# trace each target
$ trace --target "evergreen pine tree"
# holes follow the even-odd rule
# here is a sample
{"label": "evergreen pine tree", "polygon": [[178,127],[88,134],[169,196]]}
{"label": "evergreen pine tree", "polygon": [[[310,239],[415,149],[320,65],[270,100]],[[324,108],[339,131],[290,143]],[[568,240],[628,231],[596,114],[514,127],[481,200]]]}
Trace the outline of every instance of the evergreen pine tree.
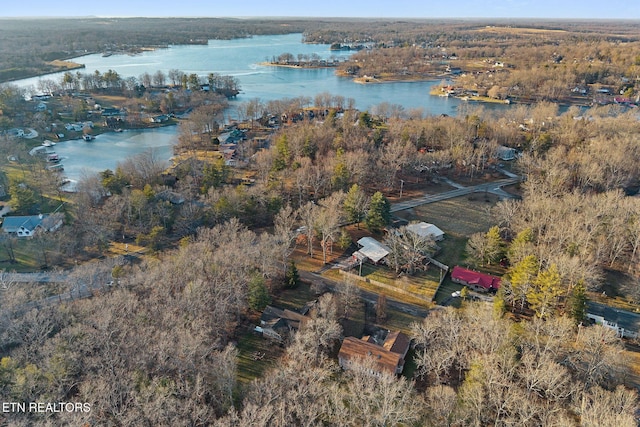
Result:
{"label": "evergreen pine tree", "polygon": [[343,207],[346,213],[348,222],[355,222],[359,229],[360,222],[364,219],[367,206],[367,196],[358,184],[353,184],[347,193],[343,203]]}
{"label": "evergreen pine tree", "polygon": [[299,273],[296,266],[294,261],[291,259],[285,275],[285,287],[290,289],[298,287],[299,282]]}
{"label": "evergreen pine tree", "polygon": [[264,278],[259,275],[254,275],[249,282],[249,286],[248,301],[249,307],[257,311],[262,311],[271,301],[268,291],[266,287]]}
{"label": "evergreen pine tree", "polygon": [[388,224],[391,218],[390,205],[389,201],[386,198],[381,192],[376,192],[371,198],[366,220],[366,225],[369,230],[373,232],[378,232]]}
{"label": "evergreen pine tree", "polygon": [[586,289],[584,284],[581,280],[578,284],[576,284],[572,290],[569,300],[568,307],[568,314],[578,323],[582,322],[586,316],[586,304],[587,300]]}

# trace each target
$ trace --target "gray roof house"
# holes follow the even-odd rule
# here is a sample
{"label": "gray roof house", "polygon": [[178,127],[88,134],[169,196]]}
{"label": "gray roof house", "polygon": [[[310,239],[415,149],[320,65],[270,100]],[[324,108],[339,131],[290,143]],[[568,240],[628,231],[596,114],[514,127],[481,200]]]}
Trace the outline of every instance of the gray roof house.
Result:
{"label": "gray roof house", "polygon": [[640,314],[607,306],[605,305],[589,301],[587,304],[587,317],[590,321],[608,328],[614,330],[619,337],[626,338],[637,338],[640,333]]}
{"label": "gray roof house", "polygon": [[5,217],[2,226],[2,230],[6,233],[14,234],[19,237],[30,237],[34,235],[39,228],[45,231],[50,232],[56,231],[63,223],[65,217],[61,214],[58,213],[49,215],[47,214],[34,215],[30,216],[9,216]]}
{"label": "gray roof house", "polygon": [[287,309],[281,309],[271,306],[267,306],[263,312],[260,321],[260,326],[256,326],[254,330],[265,337],[280,341],[284,340],[291,331],[297,331],[303,323],[310,319],[303,314]]}

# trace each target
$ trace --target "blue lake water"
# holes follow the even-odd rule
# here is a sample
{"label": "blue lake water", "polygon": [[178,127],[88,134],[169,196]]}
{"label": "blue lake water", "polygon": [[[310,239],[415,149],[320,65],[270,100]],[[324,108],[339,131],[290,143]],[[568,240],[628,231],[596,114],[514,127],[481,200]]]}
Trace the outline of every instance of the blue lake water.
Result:
{"label": "blue lake water", "polygon": [[[206,45],[172,46],[135,55],[115,55],[104,57],[99,53],[71,59],[86,66],[82,73],[92,73],[97,70],[103,73],[111,69],[119,73],[121,77],[137,77],[146,72],[152,74],[159,70],[167,73],[171,68],[204,76],[212,72],[237,77],[242,92],[231,103],[231,111],[239,103],[255,98],[265,101],[302,96],[312,97],[323,92],[354,99],[356,108],[366,110],[383,102],[401,105],[406,109],[422,109],[424,114],[433,115],[446,114],[455,115],[459,106],[464,102],[457,99],[429,96],[429,90],[440,81],[416,82],[395,82],[365,85],[354,83],[351,79],[336,76],[333,69],[298,69],[260,65],[274,56],[287,52],[296,56],[300,54],[316,54],[322,58],[349,56],[349,52],[331,52],[328,45],[303,44],[301,34],[262,36],[232,40],[212,40]],[[78,179],[80,170],[97,171],[108,168],[114,169],[118,161],[153,147],[168,159],[171,155],[170,147],[177,139],[177,127],[170,127],[146,132],[129,132],[101,135],[89,145],[83,141],[62,143],[56,146],[56,151],[64,158],[65,174],[72,179]],[[38,82],[42,79],[60,80],[63,72],[42,77],[22,80],[14,83],[37,92]]]}
{"label": "blue lake water", "polygon": [[146,151],[152,150],[158,158],[168,160],[173,154],[172,148],[176,141],[176,126],[171,126],[150,130],[126,130],[120,133],[107,133],[99,135],[89,143],[81,139],[61,142],[52,148],[59,155],[64,166],[64,175],[70,179],[75,180],[108,169],[114,170],[118,162]]}

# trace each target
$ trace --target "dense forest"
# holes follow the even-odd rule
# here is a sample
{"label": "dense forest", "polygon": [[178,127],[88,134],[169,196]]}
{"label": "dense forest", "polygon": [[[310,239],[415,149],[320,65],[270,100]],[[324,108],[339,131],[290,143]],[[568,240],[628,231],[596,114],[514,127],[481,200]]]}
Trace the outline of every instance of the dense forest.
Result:
{"label": "dense forest", "polygon": [[[238,84],[222,75],[191,76],[174,69],[170,75],[151,73],[125,81],[112,73],[70,73],[60,82],[51,82],[50,111],[36,113],[17,87],[5,83],[0,90],[1,128],[32,126],[44,135],[50,125],[88,119],[87,100],[72,94],[79,89],[116,102],[131,111],[123,120],[131,126],[140,125],[146,116],[191,108],[190,116],[179,119],[178,161],[171,166],[151,152],[120,162],[116,168],[81,178],[76,193],[61,194],[59,176],[46,169],[46,160],[27,154],[35,143],[3,133],[0,139],[3,184],[13,210],[26,213],[49,204],[64,207],[65,224],[59,231],[34,235],[35,255],[46,267],[65,266],[66,280],[60,283],[20,283],[0,272],[0,398],[2,402],[80,402],[82,410],[33,413],[2,409],[0,422],[8,425],[363,426],[635,426],[638,412],[637,367],[631,359],[635,343],[620,339],[613,330],[586,322],[586,301],[604,293],[635,308],[640,300],[640,162],[640,127],[636,109],[621,104],[562,110],[552,102],[513,105],[497,113],[473,104],[461,107],[456,116],[425,116],[422,111],[384,103],[362,112],[353,108],[354,101],[333,93],[267,102],[255,98],[237,106],[241,123],[224,127],[220,113],[229,106],[225,97],[201,88]],[[337,351],[359,308],[364,310],[365,323],[372,304],[360,298],[353,283],[309,273],[326,264],[338,246],[354,248],[349,229],[387,241],[392,253],[388,270],[406,279],[424,266],[418,262],[437,250],[433,241],[409,241],[391,228],[390,201],[398,201],[397,191],[438,192],[446,179],[472,184],[494,181],[504,167],[525,179],[510,189],[516,196],[490,204],[480,211],[493,226],[484,232],[454,236],[466,245],[457,262],[502,275],[502,287],[490,303],[462,299],[459,308],[428,305],[427,317],[412,316],[402,329],[412,338],[411,365],[401,376],[374,372],[376,361],[364,356],[345,371],[337,364]],[[420,58],[413,43],[430,43],[422,22],[300,22],[285,28],[303,32],[308,41],[387,43],[355,55],[355,59],[408,53],[403,59]],[[287,292],[300,293],[313,288],[314,305],[298,331],[270,349],[275,356],[265,363],[255,351],[250,363],[264,369],[247,381],[242,347],[252,331],[264,307]],[[617,25],[615,38],[603,24],[545,23],[545,30],[571,29],[561,46],[573,55],[586,46],[608,52],[599,59],[620,79],[635,60],[623,47],[635,45],[633,26]],[[526,58],[530,34],[513,38],[478,30],[478,23],[443,22],[436,43],[446,40],[459,58],[485,48],[493,60],[510,54],[515,65]],[[248,31],[253,21],[194,20],[193,33],[149,38],[139,32],[141,46],[212,37],[212,23],[220,24],[219,38]],[[225,162],[221,154],[222,134],[238,135],[235,163]],[[17,265],[17,238],[1,233],[0,251]],[[125,29],[118,36],[108,31],[94,39],[93,51],[105,48],[95,42],[106,37],[114,44],[124,43]],[[373,307],[375,323],[388,330],[382,297]],[[266,22],[252,33],[282,31],[281,21]],[[498,155],[505,146],[519,154],[508,166]],[[75,32],[54,27],[48,30],[66,38]],[[540,58],[548,58],[550,46],[539,46]],[[503,39],[505,50],[495,51],[497,39]],[[86,288],[92,288],[91,298],[79,297]],[[81,24],[93,28],[98,21],[90,19]],[[308,273],[301,281],[297,268]]]}

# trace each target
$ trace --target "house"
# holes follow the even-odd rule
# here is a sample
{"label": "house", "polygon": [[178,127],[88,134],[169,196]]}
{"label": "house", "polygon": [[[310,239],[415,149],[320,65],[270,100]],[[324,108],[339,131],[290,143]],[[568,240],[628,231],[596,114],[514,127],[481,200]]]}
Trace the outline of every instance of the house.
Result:
{"label": "house", "polygon": [[407,226],[407,230],[417,235],[422,237],[426,237],[430,236],[435,241],[439,241],[443,240],[444,236],[444,232],[435,225],[424,222],[420,222],[418,223],[414,223]]}
{"label": "house", "polygon": [[267,306],[263,312],[260,321],[260,326],[256,326],[254,330],[266,337],[282,342],[289,332],[298,330],[302,324],[308,320],[308,317],[300,313],[286,309],[281,309],[271,306]]}
{"label": "house", "polygon": [[496,154],[497,158],[503,161],[507,161],[514,160],[516,157],[516,150],[513,148],[505,146],[498,146]]}
{"label": "house", "polygon": [[14,234],[19,237],[31,237],[40,229],[49,232],[54,232],[63,224],[64,216],[61,214],[55,214],[47,215],[39,214],[41,215],[25,216],[11,216],[5,217],[2,226],[2,228],[5,233]]}
{"label": "house", "polygon": [[357,241],[357,243],[360,247],[360,249],[353,253],[353,257],[357,258],[358,260],[363,261],[367,259],[371,260],[375,264],[379,263],[382,260],[390,253],[390,249],[385,245],[379,242],[371,237],[364,237]]}
{"label": "house", "polygon": [[180,205],[184,203],[185,199],[181,194],[167,189],[157,193],[157,197],[162,200],[167,201],[172,204],[175,205]]}
{"label": "house", "polygon": [[637,338],[640,333],[640,314],[635,313],[615,308],[589,301],[587,304],[587,312],[586,317],[593,323],[601,325],[615,331],[618,336],[624,338]]}
{"label": "house", "polygon": [[101,113],[102,116],[105,117],[109,117],[118,116],[122,115],[122,111],[120,109],[114,108],[104,108]]}
{"label": "house", "polygon": [[394,374],[400,374],[404,368],[405,358],[410,346],[410,338],[401,332],[389,332],[382,345],[377,344],[372,336],[366,336],[361,339],[354,337],[346,337],[343,341],[338,356],[339,365],[345,370],[349,369],[353,362],[359,360],[365,360],[370,357],[374,362],[373,373],[378,375],[383,372]]}
{"label": "house", "polygon": [[479,292],[494,292],[498,290],[500,286],[501,279],[498,277],[455,266],[451,273],[451,280],[455,283],[461,284]]}
{"label": "house", "polygon": [[160,115],[158,115],[150,117],[149,120],[152,123],[162,123],[167,121],[171,118],[168,115],[164,114]]}

